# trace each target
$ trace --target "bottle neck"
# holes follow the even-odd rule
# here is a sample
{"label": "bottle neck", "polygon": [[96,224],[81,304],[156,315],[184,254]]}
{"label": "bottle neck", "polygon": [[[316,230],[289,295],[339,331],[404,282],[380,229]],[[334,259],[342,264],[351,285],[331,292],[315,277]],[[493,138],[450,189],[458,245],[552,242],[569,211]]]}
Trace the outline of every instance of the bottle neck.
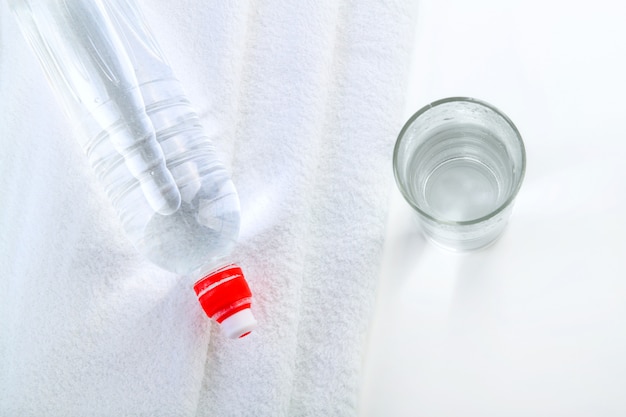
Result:
{"label": "bottle neck", "polygon": [[209,262],[198,268],[190,274],[191,284],[193,285],[200,280],[207,276],[215,273],[230,266],[235,264],[233,260],[225,256],[214,259]]}

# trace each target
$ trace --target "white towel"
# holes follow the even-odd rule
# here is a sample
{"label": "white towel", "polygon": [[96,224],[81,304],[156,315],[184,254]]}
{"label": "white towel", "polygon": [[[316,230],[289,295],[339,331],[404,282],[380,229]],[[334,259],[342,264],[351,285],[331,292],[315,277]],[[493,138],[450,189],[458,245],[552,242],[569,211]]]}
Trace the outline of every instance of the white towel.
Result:
{"label": "white towel", "polygon": [[402,122],[404,93],[415,17],[413,1],[230,2],[174,1],[141,2],[154,33],[232,172],[242,202],[242,231],[235,255],[246,274],[255,296],[253,310],[260,325],[248,338],[226,340],[204,316],[187,279],[165,272],[141,259],[129,243],[85,159],[34,58],[3,2],[0,8],[0,416],[357,416],[361,365],[375,297],[391,179],[391,148]]}

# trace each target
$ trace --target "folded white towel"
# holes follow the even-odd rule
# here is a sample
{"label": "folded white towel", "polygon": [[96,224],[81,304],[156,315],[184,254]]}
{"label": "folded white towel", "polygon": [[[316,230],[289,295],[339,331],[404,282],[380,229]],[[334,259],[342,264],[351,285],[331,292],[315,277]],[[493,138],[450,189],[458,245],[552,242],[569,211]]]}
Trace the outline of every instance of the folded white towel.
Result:
{"label": "folded white towel", "polygon": [[260,325],[252,335],[237,341],[225,340],[203,315],[187,280],[163,271],[141,259],[128,242],[84,158],[31,52],[27,50],[5,5],[0,6],[0,258],[0,415],[95,416],[348,416],[357,414],[357,400],[366,335],[373,310],[391,177],[391,151],[403,114],[403,98],[416,10],[411,0],[350,2],[214,2],[161,0],[142,4],[153,31],[229,165],[242,202],[242,231],[236,255],[255,294],[253,309]]}

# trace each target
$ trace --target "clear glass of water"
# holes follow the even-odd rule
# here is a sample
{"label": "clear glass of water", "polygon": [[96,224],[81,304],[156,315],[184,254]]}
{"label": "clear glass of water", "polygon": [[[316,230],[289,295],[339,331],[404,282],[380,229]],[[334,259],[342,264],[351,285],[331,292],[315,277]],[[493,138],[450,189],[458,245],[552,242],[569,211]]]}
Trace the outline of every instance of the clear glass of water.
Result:
{"label": "clear glass of water", "polygon": [[473,98],[452,97],[440,100],[427,105],[412,116],[401,130],[395,146],[393,160],[396,182],[405,199],[416,211],[424,234],[437,245],[456,251],[467,251],[484,247],[494,242],[503,232],[510,216],[514,200],[521,186],[525,172],[526,158],[524,145],[520,133],[508,117],[492,105]]}

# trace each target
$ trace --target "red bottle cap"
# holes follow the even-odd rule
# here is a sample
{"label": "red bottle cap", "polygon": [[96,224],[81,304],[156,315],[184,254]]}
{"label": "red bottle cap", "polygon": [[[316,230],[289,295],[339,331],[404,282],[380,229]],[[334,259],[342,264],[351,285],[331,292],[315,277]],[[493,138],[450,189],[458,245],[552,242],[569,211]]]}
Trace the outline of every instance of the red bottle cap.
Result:
{"label": "red bottle cap", "polygon": [[201,305],[207,315],[219,323],[224,333],[231,338],[239,338],[247,335],[256,327],[256,321],[250,309],[252,295],[241,268],[233,264],[231,264],[212,272],[195,283],[194,289]]}

